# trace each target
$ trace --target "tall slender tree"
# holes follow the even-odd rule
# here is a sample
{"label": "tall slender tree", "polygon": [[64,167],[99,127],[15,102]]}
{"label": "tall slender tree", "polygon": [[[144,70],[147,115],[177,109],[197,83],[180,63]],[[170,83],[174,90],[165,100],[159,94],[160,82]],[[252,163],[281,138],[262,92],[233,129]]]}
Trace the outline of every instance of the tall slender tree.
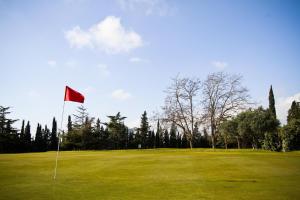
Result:
{"label": "tall slender tree", "polygon": [[42,128],[40,124],[38,123],[37,125],[35,137],[34,144],[34,150],[37,151],[42,151],[43,147],[43,144],[44,140],[43,142]]}
{"label": "tall slender tree", "polygon": [[157,127],[155,138],[155,148],[160,148],[161,146],[161,142],[160,144],[161,138],[160,140],[161,132],[160,122],[158,118]]}
{"label": "tall slender tree", "polygon": [[143,115],[142,113],[140,128],[141,142],[142,148],[146,148],[147,144],[147,139],[149,135],[148,136],[149,129],[149,125],[146,111],[144,111]]}
{"label": "tall slender tree", "polygon": [[270,111],[276,120],[276,113],[275,104],[275,100],[273,92],[272,85],[271,86],[269,92],[269,109]]}
{"label": "tall slender tree", "polygon": [[30,151],[31,149],[31,132],[30,128],[31,130],[30,122],[28,121],[26,126],[25,129],[25,137],[24,139],[25,143],[25,147],[26,151]]}
{"label": "tall slender tree", "polygon": [[55,117],[53,117],[52,126],[52,128],[50,140],[50,148],[51,150],[55,150],[56,149],[58,144],[56,143],[58,143],[57,130],[57,123]]}
{"label": "tall slender tree", "polygon": [[43,151],[45,151],[49,149],[50,147],[51,132],[50,131],[48,127],[47,126],[46,124],[44,129],[42,129],[43,139],[43,146],[44,144],[43,149],[44,147]]}
{"label": "tall slender tree", "polygon": [[68,117],[68,125],[67,123],[68,132],[71,132],[73,130],[73,126],[70,114]]}

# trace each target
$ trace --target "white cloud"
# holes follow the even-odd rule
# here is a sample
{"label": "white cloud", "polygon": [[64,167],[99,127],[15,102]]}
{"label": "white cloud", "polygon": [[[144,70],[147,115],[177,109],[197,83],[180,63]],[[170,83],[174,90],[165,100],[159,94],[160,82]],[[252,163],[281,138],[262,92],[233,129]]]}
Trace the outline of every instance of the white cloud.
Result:
{"label": "white cloud", "polygon": [[47,64],[51,67],[56,67],[57,63],[55,60],[48,60]]}
{"label": "white cloud", "polygon": [[130,29],[125,29],[121,23],[121,19],[114,16],[108,16],[102,21],[92,26],[87,30],[83,30],[78,26],[77,26],[70,30],[65,32],[65,37],[69,42],[71,47],[78,48],[88,47],[91,48],[95,48],[105,52],[109,54],[112,54],[124,52],[128,52],[143,45],[142,37],[134,31]]}
{"label": "white cloud", "polygon": [[103,64],[99,64],[98,66],[97,64],[97,68],[98,68],[100,72],[100,76],[104,77],[108,77],[110,75],[110,71],[108,69],[107,65]]}
{"label": "white cloud", "polygon": [[178,9],[174,6],[172,6],[165,0],[117,0],[118,3],[122,10],[131,12],[134,11],[140,11],[144,13],[146,15],[153,15],[166,16],[173,15],[177,10]]}
{"label": "white cloud", "polygon": [[129,59],[129,61],[135,63],[144,62],[148,62],[148,60],[141,58],[137,57],[133,57]]}
{"label": "white cloud", "polygon": [[75,26],[73,29],[66,32],[65,35],[66,38],[70,44],[71,47],[81,48],[86,46],[91,47],[92,47],[91,39],[91,35],[88,33],[84,31],[83,32],[79,26]]}
{"label": "white cloud", "polygon": [[278,101],[276,103],[276,110],[278,119],[282,122],[280,123],[286,124],[287,116],[289,108],[290,110],[291,105],[294,100],[299,101],[300,101],[300,92],[296,94],[288,97],[284,97],[278,98]]}
{"label": "white cloud", "polygon": [[111,95],[112,97],[113,98],[117,100],[126,100],[132,97],[133,96],[129,93],[121,89],[116,89],[118,90],[113,91]]}
{"label": "white cloud", "polygon": [[212,61],[211,64],[215,67],[220,70],[222,70],[228,66],[228,63],[223,61]]}

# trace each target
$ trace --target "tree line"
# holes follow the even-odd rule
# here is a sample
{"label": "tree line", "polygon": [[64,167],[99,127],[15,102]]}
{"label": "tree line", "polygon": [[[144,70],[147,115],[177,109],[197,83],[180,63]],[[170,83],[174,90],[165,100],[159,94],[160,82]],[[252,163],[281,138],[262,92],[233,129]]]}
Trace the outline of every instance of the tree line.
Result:
{"label": "tree line", "polygon": [[[84,105],[79,106],[76,113],[69,117],[66,131],[58,130],[55,116],[52,121],[51,130],[45,125],[38,124],[33,138],[30,121],[22,121],[21,129],[17,129],[12,125],[18,120],[9,118],[10,107],[0,106],[0,152],[23,152],[56,150],[59,139],[61,150],[81,150],[120,149],[153,148],[191,148],[195,147],[208,148],[251,148],[256,149],[260,148],[275,151],[287,151],[300,149],[300,102],[293,101],[287,117],[287,124],[282,126],[276,116],[275,100],[272,85],[269,91],[269,108],[258,107],[250,101],[248,90],[242,84],[242,77],[238,75],[232,75],[221,72],[209,74],[203,82],[197,78],[182,78],[178,76],[172,79],[172,83],[166,90],[166,98],[161,112],[149,119],[145,110],[142,115],[139,127],[130,129],[124,124],[125,117],[119,113],[108,117],[108,122],[101,122],[99,118],[90,117]],[[157,124],[151,127],[150,122]]]}

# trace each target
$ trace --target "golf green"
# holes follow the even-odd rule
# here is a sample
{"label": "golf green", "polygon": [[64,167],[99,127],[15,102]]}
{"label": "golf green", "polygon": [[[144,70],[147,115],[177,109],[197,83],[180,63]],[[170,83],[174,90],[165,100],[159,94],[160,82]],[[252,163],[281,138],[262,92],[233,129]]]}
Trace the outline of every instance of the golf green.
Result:
{"label": "golf green", "polygon": [[79,200],[90,199],[166,199],[273,199],[300,199],[300,152],[277,152],[242,150],[234,150],[188,149],[156,149],[154,150],[127,150],[105,151],[76,151],[60,152],[56,180],[53,179],[56,152],[13,154],[0,154],[0,199],[38,200],[43,199]]}

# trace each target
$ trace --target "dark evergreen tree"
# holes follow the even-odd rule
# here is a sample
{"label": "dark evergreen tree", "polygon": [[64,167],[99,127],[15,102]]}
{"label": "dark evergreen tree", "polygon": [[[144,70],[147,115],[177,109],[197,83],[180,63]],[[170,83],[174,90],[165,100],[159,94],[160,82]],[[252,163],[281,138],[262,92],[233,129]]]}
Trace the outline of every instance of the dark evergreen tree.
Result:
{"label": "dark evergreen tree", "polygon": [[155,148],[155,138],[156,140],[154,131],[149,132],[151,133],[150,142],[150,148]]}
{"label": "dark evergreen tree", "polygon": [[269,109],[272,114],[276,120],[276,113],[275,104],[275,100],[273,92],[272,85],[271,85],[269,93]]}
{"label": "dark evergreen tree", "polygon": [[20,141],[19,146],[18,148],[20,152],[26,151],[25,150],[25,122],[26,121],[22,120],[22,124],[20,134]]}
{"label": "dark evergreen tree", "polygon": [[2,134],[2,135],[6,133],[6,125],[8,121],[7,117],[6,116],[11,113],[8,111],[10,108],[11,107],[6,107],[0,106],[0,134]]}
{"label": "dark evergreen tree", "polygon": [[300,102],[293,101],[290,109],[288,110],[287,123],[289,123],[293,120],[298,119],[300,119]]}
{"label": "dark evergreen tree", "polygon": [[194,126],[193,133],[193,137],[192,141],[193,143],[193,147],[199,148],[201,145],[201,134],[198,127],[198,123],[196,122]]}
{"label": "dark evergreen tree", "polygon": [[176,148],[177,146],[177,135],[176,137],[177,132],[177,128],[175,123],[172,123],[170,130],[170,147],[172,148]]}
{"label": "dark evergreen tree", "polygon": [[170,146],[170,139],[168,130],[166,129],[164,132],[163,143],[165,148],[169,148]]}
{"label": "dark evergreen tree", "polygon": [[25,145],[25,151],[30,151],[31,149],[31,129],[30,122],[28,121],[26,126],[25,129],[25,139],[24,137]]}
{"label": "dark evergreen tree", "polygon": [[124,148],[126,147],[127,133],[126,127],[124,124],[124,119],[126,119],[126,117],[122,117],[120,114],[120,112],[119,112],[114,116],[109,116],[107,117],[111,120],[110,121],[109,123],[105,123],[108,129],[109,133],[109,139],[112,143],[110,144],[112,144],[111,148],[115,149],[119,149]]}
{"label": "dark evergreen tree", "polygon": [[19,148],[20,139],[19,138],[17,131],[13,126],[13,122],[14,124],[17,120],[10,119],[6,116],[12,113],[9,111],[10,107],[6,107],[0,106],[0,152],[14,152],[21,151],[17,148]]}
{"label": "dark evergreen tree", "polygon": [[102,135],[101,128],[101,123],[99,118],[97,118],[94,133],[95,131],[94,135],[95,135],[97,146],[96,144],[96,149],[101,149],[101,139]]}
{"label": "dark evergreen tree", "polygon": [[141,138],[140,129],[138,129],[140,128],[136,129],[135,134],[135,144],[136,144],[135,148],[141,148],[142,146],[141,145],[142,139]]}
{"label": "dark evergreen tree", "polygon": [[287,125],[286,125],[283,127],[281,132],[282,146],[283,151],[294,150],[299,150],[300,148],[300,102],[293,101],[291,107],[288,112],[287,121]]}
{"label": "dark evergreen tree", "polygon": [[206,128],[203,128],[203,136],[201,136],[201,142],[200,143],[202,148],[206,148],[210,147],[209,143],[211,140],[209,138],[208,133]]}
{"label": "dark evergreen tree", "polygon": [[136,143],[134,138],[134,134],[133,130],[128,130],[128,148],[131,149],[137,148],[136,147]]}
{"label": "dark evergreen tree", "polygon": [[69,114],[68,119],[68,125],[67,123],[68,132],[71,132],[73,130],[72,119],[71,121],[71,117]]}
{"label": "dark evergreen tree", "polygon": [[143,115],[142,113],[140,128],[141,142],[142,148],[147,148],[147,141],[149,129],[149,125],[146,111],[144,111]]}
{"label": "dark evergreen tree", "polygon": [[158,119],[157,125],[157,129],[155,137],[155,148],[160,148],[162,144],[161,141],[161,131],[160,122]]}
{"label": "dark evergreen tree", "polygon": [[189,147],[188,141],[185,133],[184,135],[183,133],[181,141],[181,146],[182,148],[186,148]]}
{"label": "dark evergreen tree", "polygon": [[45,145],[45,143],[43,135],[44,130],[42,130],[42,128],[40,124],[38,123],[36,130],[36,133],[34,143],[34,148],[33,146],[34,151],[45,151],[44,147]]}
{"label": "dark evergreen tree", "polygon": [[98,140],[92,125],[94,120],[94,118],[92,118],[86,117],[84,124],[84,127],[77,131],[80,132],[81,132],[82,140],[82,149],[95,149],[97,148]]}
{"label": "dark evergreen tree", "polygon": [[101,145],[103,149],[108,149],[113,145],[109,144],[111,143],[108,129],[106,126],[105,130],[102,125],[101,128],[102,126],[101,131],[102,133],[101,134],[102,138],[101,136]]}
{"label": "dark evergreen tree", "polygon": [[47,126],[46,124],[44,129],[42,129],[43,136],[43,140],[44,144],[43,142],[44,148],[45,150],[44,151],[48,150],[50,147],[50,143],[51,135],[50,131]]}
{"label": "dark evergreen tree", "polygon": [[0,106],[0,134],[6,134],[4,133],[10,134],[14,133],[15,135],[17,132],[18,131],[14,128],[13,128],[12,124],[19,120],[16,120],[10,119],[6,116],[12,113],[9,111],[10,107],[6,107]]}
{"label": "dark evergreen tree", "polygon": [[57,148],[58,143],[57,128],[57,123],[55,117],[53,117],[52,124],[52,128],[50,140],[50,150],[56,150]]}
{"label": "dark evergreen tree", "polygon": [[177,148],[181,148],[181,144],[182,140],[181,142],[181,136],[179,132],[177,132],[176,141],[176,146]]}

